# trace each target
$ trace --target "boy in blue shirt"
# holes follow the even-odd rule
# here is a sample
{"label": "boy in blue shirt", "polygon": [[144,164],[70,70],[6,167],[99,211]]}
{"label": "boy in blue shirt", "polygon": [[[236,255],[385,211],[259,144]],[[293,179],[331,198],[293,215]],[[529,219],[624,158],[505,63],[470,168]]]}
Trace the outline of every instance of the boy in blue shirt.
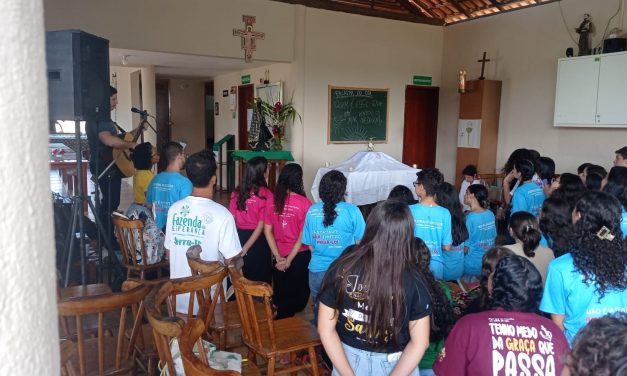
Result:
{"label": "boy in blue shirt", "polygon": [[439,170],[434,168],[428,168],[417,173],[417,179],[414,183],[416,193],[420,199],[420,202],[409,207],[414,221],[414,236],[422,239],[430,250],[431,254],[430,268],[434,276],[438,279],[443,279],[444,269],[444,263],[442,252],[450,250],[452,246],[451,215],[447,209],[437,205],[434,196],[442,184],[444,180],[443,176]]}

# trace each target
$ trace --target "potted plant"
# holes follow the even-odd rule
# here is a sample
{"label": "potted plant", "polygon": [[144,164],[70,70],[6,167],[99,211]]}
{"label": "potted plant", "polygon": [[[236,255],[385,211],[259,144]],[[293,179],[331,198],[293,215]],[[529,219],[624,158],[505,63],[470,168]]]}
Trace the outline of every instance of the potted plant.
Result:
{"label": "potted plant", "polygon": [[273,139],[272,150],[282,150],[285,136],[285,128],[288,123],[293,123],[297,117],[302,120],[300,116],[295,109],[292,103],[282,103],[279,101],[272,103],[257,99],[261,104],[262,112],[272,131]]}

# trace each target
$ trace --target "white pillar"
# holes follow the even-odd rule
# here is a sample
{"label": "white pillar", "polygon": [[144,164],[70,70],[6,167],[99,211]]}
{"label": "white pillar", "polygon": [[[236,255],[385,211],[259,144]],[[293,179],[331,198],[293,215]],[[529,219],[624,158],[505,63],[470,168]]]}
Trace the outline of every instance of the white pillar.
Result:
{"label": "white pillar", "polygon": [[[151,115],[156,117],[156,93],[155,70],[154,66],[145,66],[141,68],[141,93],[143,109],[147,111]],[[154,131],[149,128],[144,134],[145,141],[150,142],[154,145],[157,145],[157,137]],[[155,119],[149,117],[150,124],[157,130]]]}
{"label": "white pillar", "polygon": [[48,114],[43,7],[42,0],[1,0],[0,5],[0,22],[4,29],[0,36],[0,60],[5,64],[0,72],[0,159],[4,165],[0,169],[0,207],[0,263],[3,271],[0,275],[0,375],[50,375],[59,373],[59,355],[56,298],[55,252],[47,150]]}
{"label": "white pillar", "polygon": [[305,73],[305,38],[306,16],[306,7],[301,5],[296,5],[294,8],[295,16],[294,39],[294,54],[292,76],[291,81],[294,87],[293,100],[296,106],[297,111],[301,116],[303,121],[295,120],[291,130],[291,142],[290,147],[295,160],[304,168],[304,164],[305,144],[304,139],[305,135],[304,128],[306,124],[304,120],[306,108],[305,97],[305,84],[306,80]]}

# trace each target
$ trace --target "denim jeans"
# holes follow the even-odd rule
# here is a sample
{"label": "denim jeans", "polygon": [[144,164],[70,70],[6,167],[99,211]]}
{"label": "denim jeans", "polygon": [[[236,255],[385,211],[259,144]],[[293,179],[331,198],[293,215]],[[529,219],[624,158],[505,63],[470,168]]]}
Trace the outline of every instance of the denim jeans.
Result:
{"label": "denim jeans", "polygon": [[[345,354],[353,371],[356,376],[386,376],[390,374],[396,365],[400,357],[400,353],[394,354],[371,352],[354,348],[342,343]],[[420,376],[419,370],[417,366],[408,376]],[[341,375],[334,369],[332,375],[335,376]]]}
{"label": "denim jeans", "polygon": [[317,327],[318,307],[318,301],[317,297],[320,291],[322,284],[326,271],[318,272],[313,272],[309,271],[309,284],[310,294],[314,303],[314,315],[313,324]]}

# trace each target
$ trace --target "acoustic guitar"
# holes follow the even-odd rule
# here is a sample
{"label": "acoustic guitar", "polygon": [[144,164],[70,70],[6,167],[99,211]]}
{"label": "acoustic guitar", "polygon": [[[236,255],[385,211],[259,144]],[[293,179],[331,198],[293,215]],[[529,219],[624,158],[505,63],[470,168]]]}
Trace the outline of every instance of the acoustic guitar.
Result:
{"label": "acoustic guitar", "polygon": [[[125,177],[129,177],[133,176],[135,172],[135,168],[133,162],[131,158],[131,151],[127,149],[112,149],[112,157],[115,161],[116,165],[121,172]],[[140,126],[135,129],[129,132],[117,135],[125,141],[136,143],[145,127]]]}

